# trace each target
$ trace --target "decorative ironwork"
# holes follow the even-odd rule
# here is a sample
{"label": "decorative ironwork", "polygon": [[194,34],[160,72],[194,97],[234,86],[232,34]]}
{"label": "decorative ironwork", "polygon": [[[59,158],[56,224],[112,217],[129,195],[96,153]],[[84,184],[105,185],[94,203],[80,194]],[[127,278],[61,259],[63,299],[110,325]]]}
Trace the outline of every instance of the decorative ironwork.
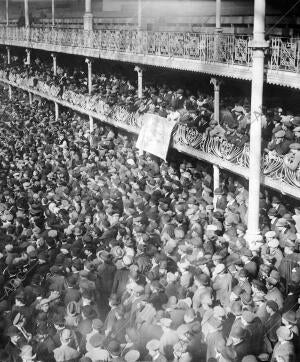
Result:
{"label": "decorative ironwork", "polygon": [[262,167],[262,171],[264,175],[268,175],[272,177],[274,179],[280,179],[282,178],[283,158],[282,156],[270,152],[266,154],[265,153]]}
{"label": "decorative ironwork", "polygon": [[[215,156],[222,160],[232,162],[230,163],[237,164],[245,168],[249,168],[249,155],[250,153],[249,144],[245,144],[242,148],[238,147],[219,137],[210,137],[207,135],[199,133],[196,128],[192,128],[179,124],[176,129],[173,136],[173,146],[180,145],[188,146],[205,153],[206,154]],[[262,173],[266,176],[270,177],[273,180],[278,180],[294,187],[300,188],[300,162],[296,170],[292,170],[285,165],[283,161],[284,157],[270,152],[266,152],[262,158]]]}
{"label": "decorative ironwork", "polygon": [[274,37],[271,40],[271,57],[269,65],[271,69],[278,70],[284,70],[294,72],[299,72],[300,47],[300,39],[294,39]]}
{"label": "decorative ironwork", "polygon": [[234,55],[234,62],[242,65],[246,65],[250,64],[248,62],[249,59],[248,54],[248,46],[249,38],[244,39],[242,38],[237,37],[235,38]]}
{"label": "decorative ironwork", "polygon": [[[209,155],[216,157],[220,160],[227,161],[245,168],[249,168],[249,144],[239,147],[230,143],[226,139],[219,137],[211,137],[207,134],[203,134],[198,132],[197,128],[185,126],[179,123],[173,135],[173,146],[180,145],[188,146]],[[86,113],[91,112],[99,118],[115,126],[121,127],[129,131],[138,132],[142,125],[142,117],[137,113],[131,113],[125,108],[118,106],[111,107],[101,99],[99,95],[94,95],[80,94],[70,90],[65,90],[61,99],[66,102],[64,106],[75,106],[85,111]],[[293,162],[293,155],[283,157],[272,152],[266,152],[262,158],[262,173],[275,181],[279,181],[296,188],[300,188],[300,160]],[[5,70],[0,70],[0,75],[1,79],[9,79],[11,85],[18,86],[27,91],[37,90],[40,96],[47,98],[60,100],[59,96],[60,88],[46,81],[40,81],[36,82],[33,78],[27,78],[18,74],[12,70],[8,72]],[[126,30],[121,32],[114,31],[109,33],[109,38],[114,40],[111,44],[104,45],[110,49],[116,49],[118,43],[120,45],[120,39],[125,39],[124,44],[121,48],[124,51],[129,51],[132,39],[131,33]],[[88,45],[86,41],[87,33],[77,33],[76,36],[69,32],[67,38],[61,44],[79,42],[83,42],[89,46],[96,41],[103,44],[103,32],[95,33]],[[208,45],[206,56],[211,56],[210,52],[214,50],[213,45],[214,36],[206,37],[202,35],[198,37],[192,34],[193,39],[192,44],[198,39],[199,51],[201,42],[205,40]],[[161,53],[167,51],[168,47],[157,43],[157,34],[153,33],[151,48],[153,51]],[[9,34],[13,37],[17,34],[28,35],[23,29],[17,29]],[[42,42],[44,41],[39,30],[35,34],[36,39]],[[136,31],[134,41],[140,41],[144,42],[145,37],[139,37]],[[55,37],[55,42],[59,40],[62,33],[58,31],[54,33]],[[271,63],[281,65],[277,61],[275,55]],[[193,47],[189,44],[185,46],[185,51]],[[286,157],[290,157],[289,162],[285,161]],[[139,43],[141,49],[145,47]],[[3,31],[0,28],[0,37]],[[47,32],[45,36],[50,36]],[[224,54],[221,59],[225,59]],[[273,54],[280,54],[276,52]]]}
{"label": "decorative ironwork", "polygon": [[[192,59],[207,63],[220,63],[250,66],[252,61],[252,50],[249,46],[250,37],[245,35],[193,33],[187,32],[163,32],[141,31],[134,29],[119,28],[90,31],[79,29],[35,28],[0,27],[0,39],[4,44],[17,43],[30,47],[37,43],[86,48],[115,52],[140,54]],[[273,70],[281,70],[293,72],[299,72],[300,47],[300,40],[275,37],[271,37],[270,42],[270,59],[268,67]]]}
{"label": "decorative ironwork", "polygon": [[185,55],[190,58],[195,59],[199,59],[200,55],[200,50],[199,43],[200,37],[199,39],[199,34],[195,33],[186,33],[185,38]]}

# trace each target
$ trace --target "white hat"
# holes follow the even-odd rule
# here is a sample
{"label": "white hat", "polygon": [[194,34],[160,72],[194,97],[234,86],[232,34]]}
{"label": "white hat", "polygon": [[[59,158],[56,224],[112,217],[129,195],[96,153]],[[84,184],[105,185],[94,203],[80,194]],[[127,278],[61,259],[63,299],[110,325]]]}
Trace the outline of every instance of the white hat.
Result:
{"label": "white hat", "polygon": [[217,231],[218,229],[216,225],[210,224],[211,225],[207,225],[207,231]]}
{"label": "white hat", "polygon": [[273,248],[277,248],[279,245],[279,240],[275,238],[273,239],[268,242],[268,246]]}
{"label": "white hat", "polygon": [[172,323],[172,320],[169,318],[161,318],[157,324],[161,325],[165,327],[170,327]]}
{"label": "white hat", "polygon": [[268,238],[274,238],[276,236],[276,232],[274,231],[269,231],[265,233],[265,237]]}
{"label": "white hat", "polygon": [[153,339],[149,341],[146,345],[146,349],[150,351],[155,351],[159,349],[160,345],[160,341],[157,339]]}

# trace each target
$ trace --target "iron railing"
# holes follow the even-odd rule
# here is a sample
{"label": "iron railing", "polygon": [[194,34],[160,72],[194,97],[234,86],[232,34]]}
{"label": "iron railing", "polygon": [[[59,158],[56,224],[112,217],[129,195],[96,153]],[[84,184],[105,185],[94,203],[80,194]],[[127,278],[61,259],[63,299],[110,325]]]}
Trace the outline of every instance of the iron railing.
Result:
{"label": "iron railing", "polygon": [[[132,132],[138,133],[142,125],[142,118],[138,112],[132,113],[120,105],[110,106],[97,94],[91,95],[78,93],[72,90],[65,90],[60,98],[59,94],[59,87],[53,85],[51,86],[43,81],[33,82],[33,78],[25,78],[17,73],[10,72],[9,74],[0,69],[0,81],[5,79],[13,85],[24,89],[37,91],[40,96],[54,100],[56,99],[64,102],[65,106],[75,107],[85,113],[91,112],[100,119],[105,119],[105,122]],[[249,168],[249,144],[247,143],[242,147],[233,144],[221,137],[211,137],[207,134],[200,133],[196,128],[179,124],[173,136],[173,146],[176,148],[183,146],[195,151],[199,151],[208,156],[219,160],[230,164],[239,166],[244,170]],[[294,167],[290,167],[292,155],[281,156],[271,152],[264,152],[262,156],[261,167],[262,175],[267,176],[274,181],[278,181],[279,186],[287,185],[295,188],[293,192],[295,196],[299,194],[300,184],[300,163]]]}
{"label": "iron railing", "polygon": [[251,65],[251,50],[248,45],[251,38],[247,35],[215,34],[184,32],[169,32],[141,31],[133,29],[127,29],[97,30],[90,32],[79,29],[32,28],[2,27],[0,30],[0,40],[5,44],[9,44],[13,42],[21,43],[25,46],[41,43],[46,44],[94,49],[103,51],[149,55],[163,56],[173,58],[181,58],[198,60],[204,63],[222,63],[244,65],[248,66]]}
{"label": "iron railing", "polygon": [[[103,51],[145,55],[150,55],[197,60],[203,63],[218,63],[251,66],[252,60],[252,51],[249,46],[250,36],[246,35],[222,34],[195,33],[189,32],[160,32],[131,29],[119,29],[87,31],[79,29],[35,28],[0,27],[0,41],[4,44],[20,43],[29,47],[35,44],[48,44],[60,46],[76,47],[92,49]],[[294,38],[271,37],[267,66],[271,70],[295,72],[300,72],[300,39]]]}

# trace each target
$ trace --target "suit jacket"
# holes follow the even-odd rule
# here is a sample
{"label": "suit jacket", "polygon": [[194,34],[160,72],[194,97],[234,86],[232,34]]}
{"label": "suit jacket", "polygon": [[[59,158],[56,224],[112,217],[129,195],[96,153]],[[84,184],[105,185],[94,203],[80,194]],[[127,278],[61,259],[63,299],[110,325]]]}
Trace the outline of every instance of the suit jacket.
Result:
{"label": "suit jacket", "polygon": [[21,351],[19,347],[10,342],[5,346],[5,350],[8,354],[9,356],[9,362],[22,362],[22,360],[19,356]]}
{"label": "suit jacket", "polygon": [[237,357],[236,361],[239,362],[243,359],[243,357],[247,356],[247,355],[252,353],[251,346],[250,346],[248,338],[249,338],[249,335],[242,340],[242,341],[237,344],[233,345],[232,346],[235,351],[237,355]]}
{"label": "suit jacket", "polygon": [[124,269],[118,269],[115,274],[112,288],[112,292],[113,294],[117,294],[118,297],[121,297],[124,292],[126,288],[126,285],[128,281],[129,271],[127,268],[122,268]]}
{"label": "suit jacket", "polygon": [[281,314],[278,312],[276,312],[266,320],[265,324],[265,328],[266,334],[269,339],[272,343],[275,343],[277,340],[277,336],[276,331],[281,325]]}
{"label": "suit jacket", "polygon": [[249,337],[248,344],[249,342],[251,352],[255,355],[260,355],[258,354],[262,353],[263,342],[264,330],[263,325],[259,318],[257,316],[252,323],[248,324],[245,328],[249,333]]}
{"label": "suit jacket", "polygon": [[247,270],[248,274],[250,274],[251,277],[254,278],[257,276],[257,264],[255,262],[251,261],[248,261],[250,262],[244,264],[244,269]]}
{"label": "suit jacket", "polygon": [[232,276],[228,273],[222,275],[218,275],[215,279],[213,283],[213,288],[216,292],[216,299],[219,300],[222,306],[228,306],[230,302],[230,296],[232,288]]}
{"label": "suit jacket", "polygon": [[217,200],[216,204],[216,208],[219,209],[225,210],[227,205],[227,200],[225,195],[223,195]]}
{"label": "suit jacket", "polygon": [[96,282],[95,280],[97,290],[101,290],[101,295],[110,295],[111,293],[112,287],[114,280],[114,276],[116,271],[116,267],[112,264],[108,263],[102,263],[98,268],[97,273],[98,271],[97,276]]}

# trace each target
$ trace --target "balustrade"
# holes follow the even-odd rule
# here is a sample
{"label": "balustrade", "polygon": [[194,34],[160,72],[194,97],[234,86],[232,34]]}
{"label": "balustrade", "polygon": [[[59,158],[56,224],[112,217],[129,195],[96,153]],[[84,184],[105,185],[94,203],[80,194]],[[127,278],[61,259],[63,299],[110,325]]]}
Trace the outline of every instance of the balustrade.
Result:
{"label": "balustrade", "polygon": [[[24,43],[24,47],[39,43],[74,47],[89,48],[103,51],[161,56],[173,58],[182,58],[198,60],[204,63],[220,63],[250,66],[252,61],[252,52],[249,43],[251,37],[244,35],[222,34],[209,34],[185,32],[159,32],[130,29],[104,29],[92,31],[86,31],[79,29],[35,28],[30,29],[13,27],[0,27],[0,41],[7,45],[12,42]],[[300,39],[293,39],[274,37],[270,39],[270,44],[268,68],[272,70],[280,70],[292,72],[299,72],[300,46]]]}
{"label": "balustrade", "polygon": [[[245,170],[249,169],[249,144],[247,143],[242,147],[235,145],[220,137],[211,137],[207,134],[199,133],[197,129],[182,124],[178,124],[173,135],[173,147],[177,148],[181,146],[186,146],[191,150],[200,151],[207,156],[211,156],[220,160],[220,166],[223,162],[238,166]],[[130,132],[137,132],[142,126],[142,117],[137,113],[132,113],[119,105],[111,106],[104,102],[97,94],[93,95],[81,94],[75,92],[71,90],[65,90],[61,99],[65,102],[63,106],[74,106],[86,113],[92,112],[93,117],[98,118],[113,125],[127,130]],[[278,181],[282,185],[287,185],[299,189],[300,187],[300,163],[293,168],[288,165],[287,159],[290,155],[283,156],[266,151],[263,155],[262,170],[262,175],[267,176],[274,181]],[[59,92],[60,88],[54,85],[50,85],[43,81],[35,82],[33,78],[28,79],[10,71],[8,78],[12,85],[18,86],[28,91],[39,91],[41,96],[55,99],[59,103]],[[0,79],[5,80],[8,75],[4,70],[0,70]],[[295,190],[295,197],[299,192]]]}
{"label": "balustrade", "polygon": [[[216,156],[221,159],[238,165],[245,168],[249,168],[249,144],[246,144],[242,147],[235,146],[224,139],[216,137],[212,137],[199,133],[197,129],[188,127],[183,125],[179,125],[174,135],[173,142],[173,146],[182,145],[188,146],[212,156]],[[263,175],[269,177],[273,180],[276,180],[288,185],[298,188],[300,188],[300,162],[295,170],[289,167],[285,162],[285,161],[290,155],[283,156],[275,154],[271,152],[266,152],[263,156],[262,168],[261,170]]]}

